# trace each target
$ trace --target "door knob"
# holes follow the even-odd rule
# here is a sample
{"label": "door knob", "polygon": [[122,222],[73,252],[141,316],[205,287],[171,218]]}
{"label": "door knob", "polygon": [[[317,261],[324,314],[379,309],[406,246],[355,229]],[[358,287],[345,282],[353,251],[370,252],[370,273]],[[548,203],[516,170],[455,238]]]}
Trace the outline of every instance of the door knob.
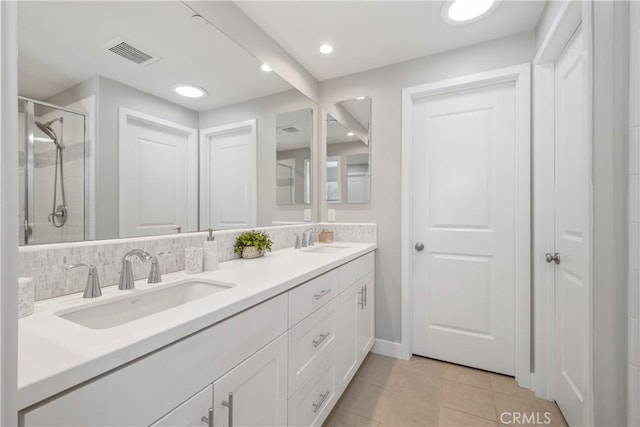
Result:
{"label": "door knob", "polygon": [[424,244],[421,242],[417,242],[414,247],[418,251],[422,251],[424,248]]}
{"label": "door knob", "polygon": [[546,253],[545,258],[546,258],[546,262],[550,263],[553,262],[556,264],[560,264],[560,258],[558,253],[554,253],[553,255],[549,253]]}

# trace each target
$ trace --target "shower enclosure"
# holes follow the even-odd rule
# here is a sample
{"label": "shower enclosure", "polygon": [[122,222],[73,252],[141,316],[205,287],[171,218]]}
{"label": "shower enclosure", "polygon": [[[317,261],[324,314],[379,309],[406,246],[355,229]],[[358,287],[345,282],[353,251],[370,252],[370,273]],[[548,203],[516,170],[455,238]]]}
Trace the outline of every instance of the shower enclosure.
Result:
{"label": "shower enclosure", "polygon": [[85,152],[87,128],[87,118],[85,114],[74,110],[26,98],[19,97],[20,136],[21,140],[19,155],[20,187],[20,243],[24,245],[78,241],[86,239],[86,159]]}

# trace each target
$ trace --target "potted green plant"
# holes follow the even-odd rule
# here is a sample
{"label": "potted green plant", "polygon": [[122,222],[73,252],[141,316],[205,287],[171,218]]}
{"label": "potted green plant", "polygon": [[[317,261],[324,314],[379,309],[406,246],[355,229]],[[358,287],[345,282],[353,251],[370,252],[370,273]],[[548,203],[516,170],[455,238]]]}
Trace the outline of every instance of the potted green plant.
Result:
{"label": "potted green plant", "polygon": [[242,258],[256,258],[264,255],[266,251],[271,251],[272,241],[267,233],[251,230],[240,234],[236,239],[234,248],[234,252],[241,255]]}

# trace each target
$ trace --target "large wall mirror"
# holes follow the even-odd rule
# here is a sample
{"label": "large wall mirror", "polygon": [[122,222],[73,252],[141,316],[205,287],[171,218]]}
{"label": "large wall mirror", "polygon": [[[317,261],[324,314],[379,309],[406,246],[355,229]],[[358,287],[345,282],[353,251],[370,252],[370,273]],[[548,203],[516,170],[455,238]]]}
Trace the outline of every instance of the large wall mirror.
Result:
{"label": "large wall mirror", "polygon": [[329,107],[326,126],[327,143],[326,150],[327,159],[326,168],[326,199],[328,203],[368,203],[370,199],[371,188],[370,169],[370,133],[371,97],[359,97],[359,98],[343,101]]}
{"label": "large wall mirror", "polygon": [[311,176],[311,158],[313,135],[313,112],[312,108],[308,108],[279,114],[276,119],[276,201],[280,205],[310,204],[312,187]]}
{"label": "large wall mirror", "polygon": [[[22,245],[186,232],[209,228],[240,228],[271,225],[275,221],[303,220],[303,213],[280,209],[276,181],[276,135],[280,114],[292,111],[317,111],[316,105],[273,72],[264,72],[259,61],[180,1],[111,2],[34,2],[18,3],[20,154],[20,233]],[[305,180],[311,181],[311,169],[301,181],[302,193],[291,200],[296,203],[311,203]],[[314,136],[307,135],[308,146]]]}

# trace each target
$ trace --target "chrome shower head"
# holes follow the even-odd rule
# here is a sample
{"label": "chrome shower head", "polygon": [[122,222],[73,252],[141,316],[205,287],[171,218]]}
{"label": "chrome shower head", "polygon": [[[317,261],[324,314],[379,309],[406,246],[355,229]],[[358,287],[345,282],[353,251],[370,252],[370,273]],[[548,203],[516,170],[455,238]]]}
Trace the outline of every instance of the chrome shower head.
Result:
{"label": "chrome shower head", "polygon": [[64,148],[59,141],[57,136],[55,132],[51,126],[54,122],[59,121],[62,123],[62,117],[48,121],[48,122],[43,123],[35,120],[35,125],[46,135],[53,140],[53,142],[58,148],[62,149]]}

